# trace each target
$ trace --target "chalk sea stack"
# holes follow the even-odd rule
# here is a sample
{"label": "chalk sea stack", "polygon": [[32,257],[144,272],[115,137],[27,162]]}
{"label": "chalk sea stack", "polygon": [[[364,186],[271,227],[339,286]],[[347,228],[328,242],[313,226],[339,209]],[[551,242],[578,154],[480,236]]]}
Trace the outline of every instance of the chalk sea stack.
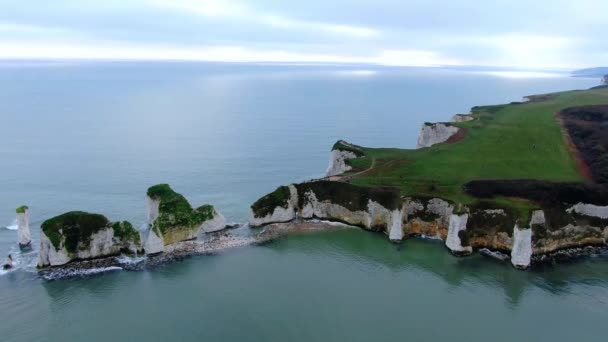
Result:
{"label": "chalk sea stack", "polygon": [[143,252],[139,232],[128,221],[116,222],[110,222],[104,215],[79,211],[72,211],[49,219],[41,224],[41,238],[38,265],[40,267],[63,265],[76,260],[87,260],[118,255],[124,252],[129,253]]}
{"label": "chalk sea stack", "polygon": [[18,243],[20,248],[22,249],[31,248],[31,235],[29,227],[29,209],[27,205],[22,205],[16,209],[17,218],[18,226]]}
{"label": "chalk sea stack", "polygon": [[211,205],[204,205],[197,208],[193,208],[183,195],[176,192],[167,184],[159,184],[149,188],[147,192],[147,217],[149,228],[145,242],[145,249],[146,253],[151,255],[161,253],[166,249],[164,247],[178,242],[196,239],[200,232],[211,232],[220,230],[226,227],[226,222],[224,217]]}

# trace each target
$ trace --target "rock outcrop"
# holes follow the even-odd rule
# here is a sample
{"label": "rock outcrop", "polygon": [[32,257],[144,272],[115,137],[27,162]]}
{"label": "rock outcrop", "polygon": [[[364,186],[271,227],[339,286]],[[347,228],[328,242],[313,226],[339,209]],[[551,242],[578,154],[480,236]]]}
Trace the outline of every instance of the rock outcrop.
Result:
{"label": "rock outcrop", "polygon": [[296,217],[296,210],[298,203],[297,191],[294,185],[287,186],[281,186],[271,193],[259,199],[251,206],[250,221],[250,226],[259,226],[274,223],[288,222],[294,220]]}
{"label": "rock outcrop", "polygon": [[147,192],[148,202],[148,214],[147,214],[149,229],[146,233],[145,244],[145,249],[147,254],[157,254],[164,251],[164,247],[179,242],[189,240],[196,239],[201,231],[217,231],[226,227],[226,223],[224,218],[212,205],[204,205],[194,209],[186,199],[181,194],[174,192],[168,184],[161,184],[150,187]]}
{"label": "rock outcrop", "polygon": [[24,205],[16,209],[18,228],[18,241],[19,247],[23,249],[31,247],[31,235],[29,227],[29,208]]}
{"label": "rock outcrop", "polygon": [[326,177],[329,177],[339,175],[351,170],[353,170],[351,166],[347,164],[346,160],[357,158],[363,156],[363,152],[360,147],[349,143],[343,140],[339,140],[341,141],[336,142],[332,148],[329,165],[326,171]]}
{"label": "rock outcrop", "polygon": [[601,85],[606,86],[608,86],[608,75],[604,75],[602,80]]}
{"label": "rock outcrop", "polygon": [[[490,202],[480,202],[470,205],[457,204],[438,198],[414,197],[401,197],[397,189],[372,187],[361,187],[342,182],[315,181],[281,187],[256,202],[252,207],[251,226],[257,226],[300,219],[317,219],[341,222],[373,231],[385,233],[392,242],[399,242],[411,236],[422,236],[444,240],[447,248],[455,255],[468,255],[474,251],[483,249],[486,255],[498,255],[502,260],[511,256],[511,262],[516,268],[524,269],[530,266],[534,255],[545,255],[567,248],[595,245],[605,245],[608,237],[608,222],[603,207],[580,204],[561,209],[553,207],[531,211],[528,218],[521,217],[522,213],[508,208],[501,208]],[[550,213],[551,220],[545,218],[546,212]]]}
{"label": "rock outcrop", "polygon": [[423,148],[433,146],[433,145],[445,142],[459,131],[459,128],[449,123],[425,123],[422,127],[419,136],[417,140],[417,148]]}
{"label": "rock outcrop", "polygon": [[453,116],[451,122],[456,123],[465,122],[474,120],[474,117],[470,114],[457,114]]}
{"label": "rock outcrop", "polygon": [[469,243],[466,233],[468,217],[468,214],[464,214],[460,215],[452,214],[450,217],[448,229],[448,235],[446,241],[446,247],[453,253],[457,255],[466,255],[471,254],[473,250]]}
{"label": "rock outcrop", "polygon": [[519,269],[525,269],[529,267],[533,251],[532,248],[532,228],[520,228],[517,224],[513,231],[513,244],[511,254],[511,262],[513,266]]}
{"label": "rock outcrop", "polygon": [[38,266],[42,267],[63,265],[75,260],[84,260],[100,258],[117,255],[123,252],[137,253],[142,251],[139,232],[127,221],[119,222],[111,222],[103,215],[77,211],[73,211],[55,217],[45,221],[41,226],[41,239]]}

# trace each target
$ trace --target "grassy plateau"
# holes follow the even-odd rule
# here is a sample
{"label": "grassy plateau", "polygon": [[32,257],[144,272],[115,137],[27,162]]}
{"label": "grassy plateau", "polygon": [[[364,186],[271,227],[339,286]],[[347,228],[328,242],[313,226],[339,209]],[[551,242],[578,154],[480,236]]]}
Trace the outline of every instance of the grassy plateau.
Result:
{"label": "grassy plateau", "polygon": [[[463,186],[472,180],[501,179],[530,179],[560,182],[586,182],[579,171],[574,154],[569,148],[565,134],[556,115],[560,110],[574,106],[608,104],[608,88],[595,90],[571,91],[534,97],[530,102],[491,106],[473,107],[472,114],[476,120],[453,124],[468,131],[463,139],[453,143],[438,144],[428,148],[414,150],[390,148],[361,148],[365,156],[347,161],[354,168],[350,173],[352,184],[364,186],[386,186],[398,188],[402,195],[439,197],[463,204],[472,204],[478,200],[464,192]],[[516,209],[523,214],[537,205],[533,202],[519,199],[507,198],[494,198],[493,202]]]}

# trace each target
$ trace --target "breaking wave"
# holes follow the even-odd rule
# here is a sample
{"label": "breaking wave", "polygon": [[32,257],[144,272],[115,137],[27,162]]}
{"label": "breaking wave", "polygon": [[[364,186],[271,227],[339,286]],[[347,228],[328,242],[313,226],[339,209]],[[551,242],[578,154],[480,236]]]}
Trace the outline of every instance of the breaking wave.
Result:
{"label": "breaking wave", "polygon": [[18,223],[16,219],[9,225],[5,226],[6,229],[11,230],[18,230]]}
{"label": "breaking wave", "polygon": [[103,267],[87,269],[62,269],[45,273],[41,276],[46,280],[53,280],[71,277],[82,277],[94,275],[107,272],[118,271],[123,270],[123,268],[118,266],[110,266],[106,267]]}

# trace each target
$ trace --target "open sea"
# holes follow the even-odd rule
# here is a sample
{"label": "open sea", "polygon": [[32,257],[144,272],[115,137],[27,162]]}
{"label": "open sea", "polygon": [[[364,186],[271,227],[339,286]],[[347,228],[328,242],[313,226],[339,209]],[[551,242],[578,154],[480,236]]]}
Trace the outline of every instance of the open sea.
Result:
{"label": "open sea", "polygon": [[33,242],[37,250],[40,224],[46,219],[73,209],[102,213],[112,220],[128,220],[140,227],[145,221],[145,190],[156,183],[168,183],[196,206],[206,203],[214,204],[230,222],[245,223],[250,204],[279,185],[322,176],[329,160],[329,149],[340,138],[364,146],[413,148],[421,125],[426,121],[448,121],[455,113],[467,113],[472,106],[520,101],[524,95],[592,87],[600,80],[556,74],[471,72],[434,68],[398,68],[359,66],[192,63],[82,62],[36,62],[0,61],[0,259],[11,253],[16,257],[17,270],[0,273],[0,341],[398,341],[605,341],[608,318],[608,256],[589,258],[562,265],[524,272],[480,255],[460,259],[449,254],[440,242],[411,239],[396,247],[384,236],[356,229],[337,229],[293,236],[262,246],[235,249],[215,256],[195,257],[148,272],[117,271],[92,277],[53,281],[42,280],[35,272],[36,251],[21,255],[16,245],[15,208],[25,203],[30,207]]}

